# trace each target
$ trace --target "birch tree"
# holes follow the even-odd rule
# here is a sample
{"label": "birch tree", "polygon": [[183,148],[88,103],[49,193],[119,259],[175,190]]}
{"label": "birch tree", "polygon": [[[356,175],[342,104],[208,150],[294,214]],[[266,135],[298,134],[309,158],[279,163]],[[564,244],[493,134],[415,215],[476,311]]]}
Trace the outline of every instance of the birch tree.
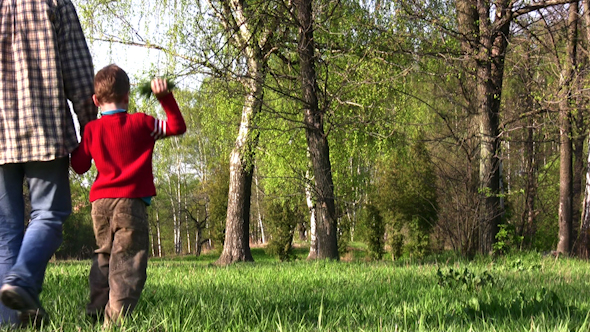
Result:
{"label": "birch tree", "polygon": [[264,85],[266,75],[268,55],[272,48],[272,35],[277,25],[271,18],[271,24],[263,24],[267,18],[263,14],[273,3],[267,3],[265,8],[252,6],[248,1],[238,1],[234,0],[214,2],[210,0],[210,5],[225,28],[227,37],[235,49],[239,50],[245,62],[245,73],[240,79],[244,89],[244,99],[238,135],[233,149],[230,156],[230,182],[224,248],[216,264],[224,265],[240,261],[253,261],[249,246],[250,202],[255,161],[255,149],[258,143],[259,132],[257,126],[257,114],[261,111]]}

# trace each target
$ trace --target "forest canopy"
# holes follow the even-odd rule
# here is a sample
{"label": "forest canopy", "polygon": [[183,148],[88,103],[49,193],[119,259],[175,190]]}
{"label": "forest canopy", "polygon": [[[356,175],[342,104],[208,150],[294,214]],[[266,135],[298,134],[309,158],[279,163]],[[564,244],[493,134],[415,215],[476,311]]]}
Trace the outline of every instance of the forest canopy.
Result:
{"label": "forest canopy", "polygon": [[[219,264],[252,260],[249,246],[263,244],[285,261],[294,245],[310,246],[310,259],[343,257],[352,243],[364,243],[375,259],[408,255],[419,258],[436,251],[453,250],[466,256],[500,254],[513,250],[553,251],[587,258],[590,250],[587,180],[588,88],[590,0],[529,1],[409,0],[398,1],[364,0],[318,1],[306,0],[224,1],[81,0],[76,4],[92,51],[112,46],[148,49],[159,61],[147,58],[132,75],[132,110],[163,117],[156,100],[139,96],[138,85],[153,76],[165,74],[177,84],[174,92],[189,128],[184,136],[156,143],[154,173],[158,193],[149,209],[152,256],[198,254],[204,249],[220,251]],[[95,175],[72,176],[74,211],[65,228],[65,242],[58,253],[59,257],[83,257],[91,253],[92,234],[87,191]],[[122,55],[113,55],[112,62],[122,61]]]}

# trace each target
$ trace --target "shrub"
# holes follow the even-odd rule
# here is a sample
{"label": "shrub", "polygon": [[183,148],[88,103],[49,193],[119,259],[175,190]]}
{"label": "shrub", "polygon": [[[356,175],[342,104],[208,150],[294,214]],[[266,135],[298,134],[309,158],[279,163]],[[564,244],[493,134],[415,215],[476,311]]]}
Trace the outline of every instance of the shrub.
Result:
{"label": "shrub", "polygon": [[297,224],[303,216],[297,208],[290,205],[288,202],[276,200],[272,200],[271,202],[267,203],[266,222],[270,237],[270,240],[266,248],[266,252],[271,255],[276,255],[282,261],[292,260],[295,256],[294,256],[292,247],[294,231]]}
{"label": "shrub", "polygon": [[382,259],[384,252],[384,244],[385,224],[380,212],[376,206],[372,204],[368,204],[362,212],[361,217],[361,223],[363,223],[365,231],[364,237],[367,244],[369,257],[378,260]]}

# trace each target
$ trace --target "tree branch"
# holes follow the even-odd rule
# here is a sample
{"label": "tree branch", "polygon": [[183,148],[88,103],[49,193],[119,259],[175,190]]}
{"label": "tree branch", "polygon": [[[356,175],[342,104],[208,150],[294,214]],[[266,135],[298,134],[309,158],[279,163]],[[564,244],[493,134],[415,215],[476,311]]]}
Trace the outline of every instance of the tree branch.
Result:
{"label": "tree branch", "polygon": [[579,0],[547,0],[543,1],[540,1],[513,11],[512,18],[517,18],[518,16],[526,14],[534,11],[552,6],[572,3],[577,1]]}
{"label": "tree branch", "polygon": [[217,67],[207,60],[203,61],[195,58],[180,54],[179,53],[167,48],[160,45],[152,44],[148,42],[147,43],[143,43],[131,41],[126,41],[113,38],[106,39],[104,38],[93,38],[94,40],[99,41],[118,44],[127,46],[131,46],[140,47],[148,49],[158,50],[191,63],[211,70],[213,76],[222,77],[227,76],[227,72]]}

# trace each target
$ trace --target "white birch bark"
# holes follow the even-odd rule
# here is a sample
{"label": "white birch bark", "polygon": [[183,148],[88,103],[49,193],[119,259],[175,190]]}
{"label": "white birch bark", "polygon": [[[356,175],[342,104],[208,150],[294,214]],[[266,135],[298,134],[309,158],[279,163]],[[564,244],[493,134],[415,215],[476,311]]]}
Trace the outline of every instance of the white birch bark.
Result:
{"label": "white birch bark", "polygon": [[159,215],[157,209],[156,211],[156,227],[157,239],[158,257],[162,257],[162,252],[161,235],[161,231]]}
{"label": "white birch bark", "polygon": [[256,196],[258,215],[258,222],[261,235],[261,240],[263,244],[266,243],[264,228],[262,220],[261,208],[260,206],[259,187],[258,174],[257,172],[254,178],[256,186]]}
{"label": "white birch bark", "polygon": [[306,201],[307,205],[310,212],[310,229],[309,233],[310,243],[310,250],[308,255],[308,259],[316,259],[318,250],[317,231],[317,221],[315,204],[314,204],[311,185],[313,179],[310,178],[309,171],[307,171],[306,174],[306,187],[305,185]]}

